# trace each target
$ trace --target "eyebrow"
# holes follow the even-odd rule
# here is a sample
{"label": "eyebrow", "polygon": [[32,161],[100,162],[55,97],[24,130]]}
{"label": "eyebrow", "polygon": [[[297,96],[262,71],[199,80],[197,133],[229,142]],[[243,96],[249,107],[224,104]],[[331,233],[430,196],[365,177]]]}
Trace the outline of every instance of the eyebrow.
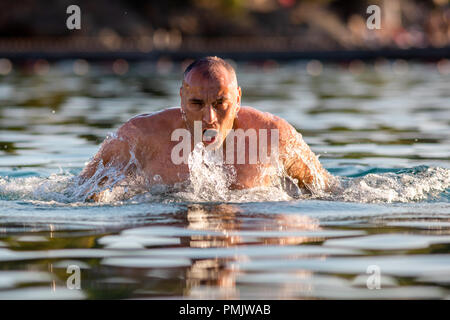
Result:
{"label": "eyebrow", "polygon": [[[205,102],[201,99],[195,98],[191,98],[193,99],[189,99],[189,102],[194,103],[201,103]],[[227,100],[227,97],[223,96],[219,97],[219,98],[214,101],[216,102],[224,102],[222,101]]]}
{"label": "eyebrow", "polygon": [[203,100],[202,99],[198,99],[195,98],[188,100],[192,103],[203,103]]}

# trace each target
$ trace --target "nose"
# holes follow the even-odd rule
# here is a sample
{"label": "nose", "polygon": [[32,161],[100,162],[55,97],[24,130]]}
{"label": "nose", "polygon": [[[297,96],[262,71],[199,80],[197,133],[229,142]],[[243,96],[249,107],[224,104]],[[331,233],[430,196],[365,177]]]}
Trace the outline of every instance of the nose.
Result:
{"label": "nose", "polygon": [[203,121],[207,124],[212,124],[216,122],[217,121],[216,112],[212,106],[210,105],[211,106],[206,106],[203,115]]}

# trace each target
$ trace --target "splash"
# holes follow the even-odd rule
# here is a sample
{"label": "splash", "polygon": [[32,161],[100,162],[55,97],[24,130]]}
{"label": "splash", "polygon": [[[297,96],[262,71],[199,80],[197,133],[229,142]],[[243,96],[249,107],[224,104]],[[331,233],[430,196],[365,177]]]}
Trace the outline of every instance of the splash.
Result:
{"label": "splash", "polygon": [[368,174],[362,177],[353,179],[347,178],[341,178],[339,188],[333,191],[329,197],[325,197],[333,200],[357,202],[376,203],[407,202],[417,201],[435,198],[450,188],[450,170],[443,168],[431,168],[424,166],[420,166],[410,169],[403,169],[396,173]]}
{"label": "splash", "polygon": [[[287,165],[295,169],[294,171],[305,177],[304,185],[310,192],[314,196],[322,195],[324,190],[337,182],[330,176],[330,181],[326,181],[327,172],[323,169],[317,156],[312,152],[310,148],[303,139],[301,134],[291,127],[290,137],[286,144],[287,148],[286,152],[287,158]],[[296,160],[301,158],[301,161]],[[291,161],[295,159],[295,162]]]}
{"label": "splash", "polygon": [[73,175],[66,173],[61,173],[57,174],[53,174],[46,178],[36,177],[18,178],[0,177],[0,200],[32,200],[49,201],[65,203],[72,201],[73,197],[70,188],[72,184]]}
{"label": "splash", "polygon": [[208,152],[202,143],[198,143],[190,154],[189,156],[188,163],[190,175],[190,181],[187,194],[191,193],[193,196],[193,200],[211,200],[211,194],[215,194],[218,201],[227,201],[226,197],[229,188],[235,177],[236,173],[231,166],[226,166],[220,158],[213,152]]}
{"label": "splash", "polygon": [[[448,193],[450,186],[450,169],[422,166],[409,169],[402,169],[394,173],[373,173],[357,178],[338,177],[335,181],[330,192],[315,192],[311,194],[303,194],[293,181],[277,166],[266,173],[275,176],[271,186],[240,190],[231,190],[230,187],[235,180],[236,173],[231,166],[225,164],[212,153],[207,152],[201,144],[194,149],[189,159],[190,180],[173,186],[162,185],[160,176],[155,174],[150,181],[137,174],[125,175],[126,170],[117,170],[116,168],[99,166],[93,177],[82,182],[79,177],[67,172],[63,172],[45,177],[30,177],[24,178],[0,177],[0,200],[8,200],[45,203],[52,205],[84,205],[94,193],[100,195],[97,200],[99,204],[110,204],[160,202],[166,203],[177,202],[235,202],[288,201],[296,199],[318,199],[332,201],[375,203],[412,202],[433,200]],[[124,168],[139,168],[136,158],[132,155]]]}
{"label": "splash", "polygon": [[[198,143],[189,156],[188,163],[190,175],[188,184],[184,190],[177,192],[177,197],[186,201],[203,202],[240,202],[263,201],[274,201],[293,200],[280,185],[275,184],[269,187],[263,187],[241,190],[231,190],[230,187],[236,179],[236,172],[233,166],[224,163],[222,159],[214,151],[209,151],[204,147],[203,143]],[[264,174],[271,174],[267,172]]]}
{"label": "splash", "polygon": [[[127,163],[116,166],[112,160],[105,166],[101,160],[96,163],[96,169],[93,175],[84,180],[81,176],[74,178],[72,187],[73,197],[80,201],[94,200],[98,202],[108,203],[126,200],[133,197],[135,195],[149,191],[151,184],[143,173],[142,167],[136,157],[134,147],[129,152],[129,159]],[[103,144],[109,144],[112,139],[123,140],[117,134],[113,133],[108,135]]]}

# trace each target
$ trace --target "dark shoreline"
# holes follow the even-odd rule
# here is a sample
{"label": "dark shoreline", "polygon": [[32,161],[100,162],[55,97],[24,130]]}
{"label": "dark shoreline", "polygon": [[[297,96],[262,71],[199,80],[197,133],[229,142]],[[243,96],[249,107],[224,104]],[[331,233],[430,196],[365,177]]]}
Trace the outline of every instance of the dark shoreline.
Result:
{"label": "dark shoreline", "polygon": [[428,48],[398,49],[358,50],[305,51],[229,51],[225,52],[211,51],[171,51],[155,50],[147,53],[136,51],[86,51],[82,52],[70,51],[40,51],[34,50],[17,52],[7,51],[0,51],[0,58],[7,58],[14,62],[24,62],[28,60],[45,59],[49,61],[53,61],[77,59],[84,59],[90,61],[106,61],[118,59],[124,59],[128,61],[156,61],[161,58],[167,58],[173,61],[182,61],[186,59],[193,59],[204,56],[211,55],[216,55],[226,59],[232,59],[236,61],[261,61],[272,60],[283,61],[306,60],[316,59],[327,62],[346,62],[354,60],[373,61],[379,58],[430,61],[437,61],[445,58],[450,60],[450,47],[436,48]]}

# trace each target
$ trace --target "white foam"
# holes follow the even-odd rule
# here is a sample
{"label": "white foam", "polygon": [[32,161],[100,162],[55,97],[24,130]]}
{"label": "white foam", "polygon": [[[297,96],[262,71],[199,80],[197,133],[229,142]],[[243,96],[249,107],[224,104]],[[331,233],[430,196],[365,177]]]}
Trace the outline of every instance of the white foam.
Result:
{"label": "white foam", "polygon": [[369,174],[362,177],[353,179],[347,178],[342,178],[339,192],[334,191],[331,197],[326,197],[335,200],[357,202],[377,203],[406,202],[418,201],[434,197],[438,195],[450,187],[450,170],[443,168],[422,168],[418,167],[418,173],[415,169],[410,172],[397,174],[395,173]]}
{"label": "white foam", "polygon": [[[280,168],[275,168],[273,172],[267,173],[276,176],[272,186],[241,190],[229,190],[236,174],[232,167],[225,164],[212,153],[207,152],[203,144],[199,144],[190,155],[189,160],[190,179],[185,183],[169,187],[159,184],[160,177],[156,174],[152,179],[146,179],[140,173],[140,165],[132,153],[129,162],[120,170],[113,167],[104,167],[100,165],[96,173],[89,179],[83,181],[69,173],[53,174],[46,178],[38,177],[16,178],[0,177],[0,199],[28,201],[34,205],[71,206],[87,205],[86,201],[94,193],[99,194],[99,204],[122,203],[138,203],[158,201],[169,202],[248,202],[271,201],[289,201],[295,198],[370,203],[408,202],[426,200],[446,192],[450,185],[450,169],[435,167],[420,167],[405,169],[403,173],[390,173],[370,174],[357,178],[338,177],[330,193],[321,192],[314,184],[309,188],[314,190],[312,195],[304,195],[284,173]],[[132,166],[137,173],[131,176],[125,176],[123,172]],[[320,186],[320,180],[314,183]]]}

